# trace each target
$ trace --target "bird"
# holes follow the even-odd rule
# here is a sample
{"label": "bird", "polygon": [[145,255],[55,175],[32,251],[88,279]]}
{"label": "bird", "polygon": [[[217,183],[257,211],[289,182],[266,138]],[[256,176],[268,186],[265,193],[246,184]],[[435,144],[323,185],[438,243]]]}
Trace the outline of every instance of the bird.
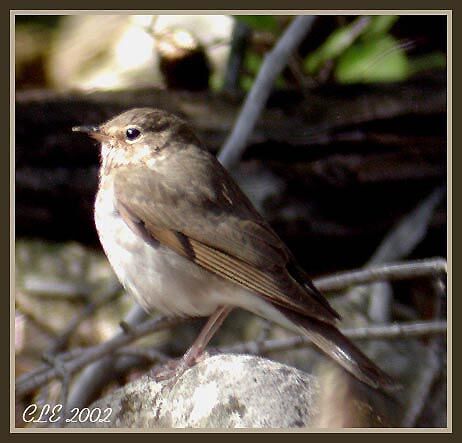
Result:
{"label": "bird", "polygon": [[110,263],[122,285],[147,312],[159,312],[169,315],[209,318],[198,337],[175,368],[180,373],[195,364],[203,354],[208,343],[233,308],[242,308],[294,332],[308,337],[314,345],[356,378],[375,389],[387,390],[395,386],[394,380],[374,363],[338,329],[339,315],[315,286],[283,241],[259,213],[228,172],[200,140],[188,122],[166,111],[152,108],[135,108],[125,111],[102,124],[73,127],[74,131],[85,133],[101,144],[99,184],[95,202],[95,224],[101,244]]}

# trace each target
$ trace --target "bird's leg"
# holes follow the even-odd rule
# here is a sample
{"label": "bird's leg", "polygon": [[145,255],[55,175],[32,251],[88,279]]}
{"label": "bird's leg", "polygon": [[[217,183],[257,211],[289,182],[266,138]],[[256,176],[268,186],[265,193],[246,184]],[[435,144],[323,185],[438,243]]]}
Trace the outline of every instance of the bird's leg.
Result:
{"label": "bird's leg", "polygon": [[174,377],[177,379],[189,368],[196,364],[201,356],[202,356],[207,345],[213,336],[222,324],[232,309],[232,307],[226,306],[221,306],[211,315],[197,338],[189,349],[180,360],[169,363],[167,368],[162,368],[159,372],[155,373],[156,380],[164,380]]}
{"label": "bird's leg", "polygon": [[217,309],[209,318],[196,340],[182,358],[184,364],[187,368],[195,364],[203,353],[207,345],[233,308],[226,306],[222,306]]}

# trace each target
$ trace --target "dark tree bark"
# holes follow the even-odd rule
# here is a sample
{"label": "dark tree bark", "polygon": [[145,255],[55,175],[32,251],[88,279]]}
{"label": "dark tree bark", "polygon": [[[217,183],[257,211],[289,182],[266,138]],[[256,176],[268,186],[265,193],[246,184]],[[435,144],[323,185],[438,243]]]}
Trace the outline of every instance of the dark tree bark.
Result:
{"label": "dark tree bark", "polygon": [[[235,174],[237,179],[297,254],[309,256],[307,249],[317,252],[317,261],[323,263],[339,249],[351,251],[352,257],[336,265],[353,266],[365,258],[388,228],[436,186],[446,182],[446,76],[437,73],[402,84],[345,87],[331,86],[313,90],[277,92],[273,94],[251,138],[244,158]],[[97,183],[98,149],[93,141],[70,131],[73,125],[99,123],[128,108],[148,106],[159,107],[180,115],[190,121],[208,147],[215,153],[220,148],[235,120],[241,101],[237,96],[150,90],[62,94],[44,91],[18,92],[16,98],[16,235],[41,237],[53,240],[75,240],[97,245],[92,212]],[[441,208],[433,221],[434,255],[444,255],[445,208]],[[269,177],[270,182],[284,184],[266,192],[256,192]]]}

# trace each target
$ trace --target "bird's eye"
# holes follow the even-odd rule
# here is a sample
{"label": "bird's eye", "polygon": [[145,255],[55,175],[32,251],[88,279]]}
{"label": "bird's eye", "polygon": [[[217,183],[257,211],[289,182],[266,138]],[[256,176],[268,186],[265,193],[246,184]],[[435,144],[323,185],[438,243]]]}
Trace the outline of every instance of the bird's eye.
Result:
{"label": "bird's eye", "polygon": [[141,134],[140,130],[134,127],[131,127],[127,129],[125,134],[128,141],[134,141],[138,139],[141,135]]}

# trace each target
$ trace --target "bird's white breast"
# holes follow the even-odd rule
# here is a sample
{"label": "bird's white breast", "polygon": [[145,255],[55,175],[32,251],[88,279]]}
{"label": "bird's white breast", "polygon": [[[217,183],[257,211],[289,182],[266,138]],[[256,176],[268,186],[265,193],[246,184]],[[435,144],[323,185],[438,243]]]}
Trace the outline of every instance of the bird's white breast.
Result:
{"label": "bird's white breast", "polygon": [[112,183],[107,179],[102,182],[96,198],[95,209],[95,221],[100,240],[107,256],[117,276],[127,291],[133,295],[139,304],[149,311],[155,309],[167,314],[181,314],[193,316],[203,316],[211,314],[219,305],[228,303],[239,290],[236,286],[210,273],[162,245],[153,246],[145,241],[128,227],[116,209]]}

